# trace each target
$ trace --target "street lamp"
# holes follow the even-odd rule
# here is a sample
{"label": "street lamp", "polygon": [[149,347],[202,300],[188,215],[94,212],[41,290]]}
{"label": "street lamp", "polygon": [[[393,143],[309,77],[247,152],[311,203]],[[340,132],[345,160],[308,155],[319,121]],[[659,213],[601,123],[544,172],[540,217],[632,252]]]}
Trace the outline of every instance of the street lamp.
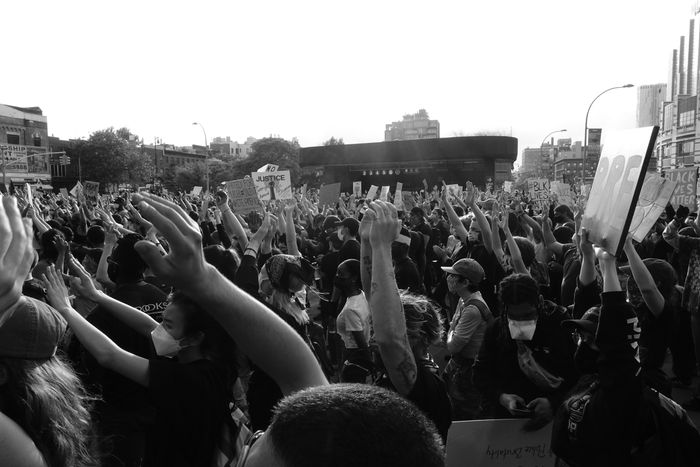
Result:
{"label": "street lamp", "polygon": [[585,165],[587,156],[588,132],[588,118],[590,110],[595,101],[604,94],[608,92],[616,89],[629,88],[635,86],[632,84],[627,84],[625,85],[612,87],[603,91],[595,97],[588,107],[585,119],[584,139],[583,154],[582,166],[581,173],[581,185],[585,185]]}
{"label": "street lamp", "polygon": [[204,135],[205,147],[205,175],[206,191],[209,192],[209,179],[208,156],[208,142],[205,129],[203,125],[202,124],[197,122],[193,122],[192,124],[194,125],[198,125],[202,130]]}
{"label": "street lamp", "polygon": [[554,134],[558,133],[565,132],[568,130],[566,129],[562,129],[560,130],[556,130],[551,132],[546,136],[544,138],[541,144],[540,149],[540,155],[542,161],[544,157],[543,152],[543,146],[545,142],[548,138]]}

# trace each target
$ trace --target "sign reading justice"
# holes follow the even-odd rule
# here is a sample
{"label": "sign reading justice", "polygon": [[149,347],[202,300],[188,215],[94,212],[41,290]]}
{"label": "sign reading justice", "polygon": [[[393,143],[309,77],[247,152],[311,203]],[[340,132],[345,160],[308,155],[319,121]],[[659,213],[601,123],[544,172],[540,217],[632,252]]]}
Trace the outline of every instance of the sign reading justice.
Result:
{"label": "sign reading justice", "polygon": [[257,190],[258,198],[262,201],[293,199],[290,171],[274,171],[272,172],[254,172],[250,175]]}
{"label": "sign reading justice", "polygon": [[608,133],[605,138],[602,151],[582,221],[582,227],[588,230],[590,241],[600,246],[609,253],[618,256],[621,252],[634,212],[659,128],[655,126]]}

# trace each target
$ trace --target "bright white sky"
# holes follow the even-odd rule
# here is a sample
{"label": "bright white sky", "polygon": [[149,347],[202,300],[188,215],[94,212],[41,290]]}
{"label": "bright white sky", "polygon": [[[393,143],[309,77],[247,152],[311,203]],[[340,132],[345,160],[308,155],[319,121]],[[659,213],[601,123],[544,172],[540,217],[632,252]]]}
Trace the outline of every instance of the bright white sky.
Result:
{"label": "bright white sky", "polygon": [[[611,0],[371,1],[207,1],[62,1],[4,2],[1,31],[5,43],[0,104],[41,107],[48,119],[49,133],[64,139],[86,137],[100,128],[126,126],[150,143],[156,136],[175,145],[203,144],[202,131],[191,122],[202,122],[209,138],[228,135],[237,141],[274,134],[289,139],[296,136],[303,146],[315,146],[334,135],[350,143],[383,141],[384,125],[423,108],[440,121],[442,137],[496,130],[519,138],[519,148],[538,147],[547,133],[564,127],[570,131],[558,137],[583,138],[585,112],[591,100],[605,88],[630,83],[641,85],[667,81],[670,54],[688,30],[692,1]],[[613,91],[597,101],[590,113],[589,126],[610,129],[635,127],[636,92],[635,88]]]}

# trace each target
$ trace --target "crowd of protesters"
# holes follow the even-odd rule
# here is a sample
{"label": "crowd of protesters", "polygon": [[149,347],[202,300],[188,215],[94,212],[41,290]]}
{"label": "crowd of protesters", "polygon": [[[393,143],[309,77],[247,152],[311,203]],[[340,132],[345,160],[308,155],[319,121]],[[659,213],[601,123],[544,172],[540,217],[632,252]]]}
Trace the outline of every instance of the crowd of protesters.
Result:
{"label": "crowd of protesters", "polygon": [[[691,388],[700,362],[700,219],[686,207],[668,208],[640,244],[628,239],[618,259],[592,244],[580,224],[584,203],[532,202],[519,193],[483,192],[469,182],[461,193],[450,192],[445,185],[392,202],[342,194],[332,205],[320,204],[317,190],[297,191],[292,200],[262,203],[259,210],[235,213],[224,189],[198,196],[122,192],[96,198],[21,190],[3,196],[0,208],[0,466],[220,466],[223,451],[236,466],[444,466],[448,432],[453,421],[523,417],[525,430],[549,430],[558,465],[697,465],[700,461],[700,436],[684,410],[700,411],[700,387],[691,400],[672,401],[673,387]],[[233,426],[233,449],[225,449],[233,412],[242,415]]]}

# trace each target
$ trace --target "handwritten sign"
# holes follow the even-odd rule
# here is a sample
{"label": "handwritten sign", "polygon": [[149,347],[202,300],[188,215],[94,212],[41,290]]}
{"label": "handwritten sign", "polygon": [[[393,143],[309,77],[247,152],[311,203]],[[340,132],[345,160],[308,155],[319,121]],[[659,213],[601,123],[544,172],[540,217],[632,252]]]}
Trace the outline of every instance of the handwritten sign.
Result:
{"label": "handwritten sign", "polygon": [[86,181],[84,185],[84,192],[86,199],[96,202],[98,197],[99,191],[99,182]]}
{"label": "handwritten sign", "polygon": [[537,431],[527,432],[522,429],[527,420],[521,419],[502,419],[498,420],[481,420],[453,422],[448,433],[446,456],[446,467],[466,467],[470,466],[491,467],[555,467],[555,456],[551,451],[551,423]]}
{"label": "handwritten sign", "polygon": [[503,187],[505,192],[510,193],[512,192],[513,182],[511,181],[504,181],[504,183]]}
{"label": "handwritten sign", "polygon": [[590,240],[615,256],[620,255],[634,213],[658,131],[658,127],[647,127],[636,129],[606,133],[602,151],[582,221],[582,227],[588,230]]}
{"label": "handwritten sign", "polygon": [[261,167],[256,171],[259,172],[273,172],[277,171],[279,167],[278,165],[270,164],[265,164],[265,165]]}
{"label": "handwritten sign", "polygon": [[251,177],[257,190],[258,198],[262,201],[280,200],[289,199],[293,199],[293,195],[290,175],[290,171],[273,171],[269,172],[252,172]]}
{"label": "handwritten sign", "polygon": [[530,201],[535,202],[546,201],[549,197],[550,189],[551,189],[549,179],[539,178],[537,179],[528,179],[528,189],[529,193]]}
{"label": "handwritten sign", "polygon": [[201,194],[202,190],[203,187],[199,186],[194,186],[191,193],[192,196],[198,196]]}
{"label": "handwritten sign", "polygon": [[575,205],[573,197],[571,193],[571,189],[569,184],[557,181],[552,181],[550,185],[551,193],[555,194],[559,204],[564,204],[570,207]]}
{"label": "handwritten sign", "polygon": [[697,167],[688,167],[690,168],[677,169],[666,171],[666,178],[677,183],[676,190],[670,200],[673,208],[677,210],[680,205],[690,208],[691,212],[695,209],[696,205],[697,183]]}
{"label": "handwritten sign", "polygon": [[356,198],[360,198],[362,195],[362,182],[360,181],[354,181],[353,184],[353,193]]}
{"label": "handwritten sign", "polygon": [[78,181],[75,186],[71,189],[70,193],[72,196],[78,198],[79,194],[83,193],[83,187],[80,181]]}
{"label": "handwritten sign", "polygon": [[66,188],[60,188],[60,194],[67,199],[69,198],[69,194]]}
{"label": "handwritten sign", "polygon": [[397,182],[396,187],[396,191],[395,191],[393,203],[397,210],[398,211],[404,211],[405,209],[403,202],[402,188],[403,186],[402,182]]}
{"label": "handwritten sign", "polygon": [[389,193],[390,187],[388,186],[382,186],[381,189],[380,196],[379,194],[379,199],[382,201],[387,201]]}
{"label": "handwritten sign", "polygon": [[334,208],[340,196],[341,183],[332,183],[334,184],[322,185],[319,194],[319,206],[327,205]]}
{"label": "handwritten sign", "polygon": [[372,185],[371,186],[367,194],[366,200],[369,201],[373,201],[375,198],[377,194],[378,188],[378,186]]}
{"label": "handwritten sign", "polygon": [[648,174],[644,181],[629,229],[629,235],[638,242],[641,242],[646,236],[665,209],[677,186],[677,182],[663,177],[657,174]]}
{"label": "handwritten sign", "polygon": [[258,198],[256,189],[252,179],[248,178],[225,182],[225,189],[228,196],[231,207],[234,212],[240,214],[246,214],[260,209],[260,202]]}

